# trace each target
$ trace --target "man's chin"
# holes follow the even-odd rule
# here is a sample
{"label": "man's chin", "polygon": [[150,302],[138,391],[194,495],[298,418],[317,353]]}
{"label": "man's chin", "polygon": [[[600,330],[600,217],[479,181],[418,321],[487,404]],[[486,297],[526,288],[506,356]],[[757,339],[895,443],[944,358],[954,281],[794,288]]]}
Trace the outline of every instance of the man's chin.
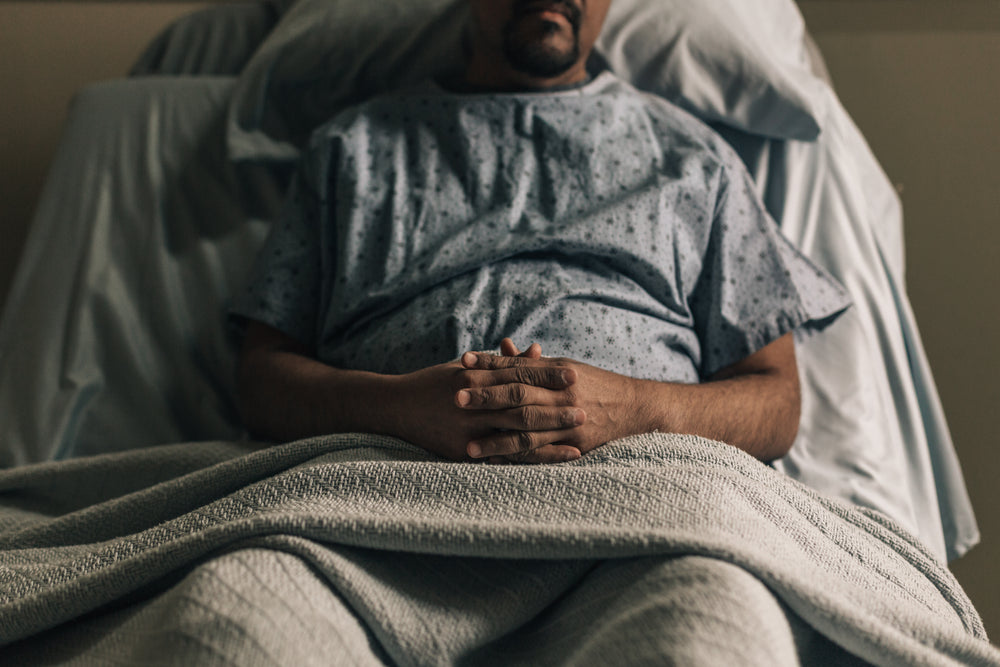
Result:
{"label": "man's chin", "polygon": [[[561,14],[552,11],[527,13],[517,18],[505,32],[504,54],[509,64],[517,71],[533,78],[548,79],[558,77],[573,67],[579,54],[578,39],[570,22]],[[556,15],[554,19],[550,20],[549,14]]]}

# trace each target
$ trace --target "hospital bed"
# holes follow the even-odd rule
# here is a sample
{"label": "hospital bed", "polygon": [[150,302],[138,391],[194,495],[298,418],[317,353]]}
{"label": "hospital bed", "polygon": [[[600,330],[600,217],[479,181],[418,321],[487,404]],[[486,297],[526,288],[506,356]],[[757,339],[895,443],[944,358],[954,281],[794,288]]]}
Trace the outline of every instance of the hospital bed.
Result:
{"label": "hospital bed", "polygon": [[[791,0],[615,0],[594,62],[698,115],[732,143],[755,178],[761,198],[786,236],[848,288],[854,305],[825,332],[796,340],[803,394],[799,436],[790,454],[768,468],[723,445],[657,433],[612,444],[575,463],[543,468],[446,464],[393,439],[346,434],[270,447],[247,440],[235,404],[236,339],[224,316],[279,208],[299,149],[311,130],[341,108],[384,90],[456,67],[465,9],[459,1],[336,2],[297,1],[226,4],[185,18],[156,38],[128,77],[89,87],[76,96],[0,326],[0,464],[11,469],[0,473],[0,656],[26,661],[143,662],[334,663],[328,650],[363,664],[597,664],[610,647],[567,630],[560,608],[585,579],[620,582],[600,568],[684,555],[734,564],[771,590],[794,639],[790,655],[805,660],[1000,664],[969,601],[943,565],[977,543],[977,528],[903,283],[902,217],[896,193],[832,90],[820,56]],[[485,563],[508,583],[498,588],[469,573]],[[565,639],[520,632],[538,618]],[[507,612],[503,600],[538,598],[536,608]],[[569,513],[558,522],[542,517],[557,506]]]}

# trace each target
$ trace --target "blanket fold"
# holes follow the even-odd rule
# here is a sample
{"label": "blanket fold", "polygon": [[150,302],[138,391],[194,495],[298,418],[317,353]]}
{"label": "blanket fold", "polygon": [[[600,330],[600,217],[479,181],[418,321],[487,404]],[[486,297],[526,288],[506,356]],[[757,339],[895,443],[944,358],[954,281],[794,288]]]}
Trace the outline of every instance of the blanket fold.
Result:
{"label": "blanket fold", "polygon": [[[949,571],[916,540],[884,516],[825,498],[729,446],[689,436],[649,434],[611,443],[572,463],[547,466],[496,466],[443,461],[398,440],[348,433],[263,449],[252,443],[197,443],[148,449],[0,472],[0,641],[19,656],[38,634],[89,614],[101,616],[134,645],[151,632],[152,611],[167,603],[174,585],[127,612],[108,612],[112,605],[166,580],[185,582],[214,571],[210,581],[222,581],[233,569],[264,574],[281,569],[269,588],[284,605],[310,587],[321,587],[332,611],[317,614],[378,664],[457,664],[477,658],[504,664],[494,650],[569,598],[594,607],[592,572],[639,562],[651,582],[673,581],[695,563],[701,580],[738,582],[769,598],[775,624],[808,631],[842,653],[875,664],[1000,664],[1000,654],[988,644],[979,616]],[[552,651],[523,661],[555,664]],[[271,565],[246,566],[247,558]],[[575,626],[568,635],[590,633]]]}

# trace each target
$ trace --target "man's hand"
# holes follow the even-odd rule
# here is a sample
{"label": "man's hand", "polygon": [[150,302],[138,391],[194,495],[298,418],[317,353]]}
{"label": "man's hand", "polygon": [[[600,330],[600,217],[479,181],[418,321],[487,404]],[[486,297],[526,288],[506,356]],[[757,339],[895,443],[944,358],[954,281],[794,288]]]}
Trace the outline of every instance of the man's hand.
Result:
{"label": "man's hand", "polygon": [[[611,440],[647,431],[637,399],[636,380],[569,359],[561,358],[545,359],[521,356],[502,356],[472,352],[464,354],[461,361],[466,370],[491,373],[495,378],[491,384],[459,391],[455,401],[465,410],[482,412],[535,408],[569,408],[581,411],[584,417],[576,427],[557,432],[534,430],[510,430],[485,435],[470,441],[467,452],[473,458],[487,457],[492,460],[501,457],[521,462],[538,462],[540,456],[553,447],[571,447],[583,454]],[[569,381],[566,387],[542,387],[525,380],[541,370],[562,374]],[[505,354],[516,348],[506,340]],[[514,382],[504,381],[513,376]]]}
{"label": "man's hand", "polygon": [[[577,448],[554,444],[547,444],[530,451],[504,456],[491,456],[487,459],[490,464],[516,463],[533,464],[575,460],[582,455]],[[522,354],[510,338],[504,338],[499,345],[502,356],[509,357],[523,357],[536,360],[542,357],[541,346],[537,343],[532,343]]]}
{"label": "man's hand", "polygon": [[[488,441],[499,433],[530,433],[533,440],[543,444],[560,443],[584,420],[583,412],[571,405],[533,403],[480,409],[460,404],[465,393],[496,392],[498,387],[523,386],[539,391],[558,392],[566,389],[574,382],[574,376],[555,366],[541,365],[485,370],[467,368],[460,362],[452,362],[423,369],[398,377],[391,392],[395,413],[390,418],[390,433],[446,458],[466,461],[470,442]],[[580,457],[579,449],[557,444],[538,453],[536,462],[561,462]],[[529,356],[510,358],[525,361],[533,361]],[[530,348],[528,354],[537,355],[539,350]]]}

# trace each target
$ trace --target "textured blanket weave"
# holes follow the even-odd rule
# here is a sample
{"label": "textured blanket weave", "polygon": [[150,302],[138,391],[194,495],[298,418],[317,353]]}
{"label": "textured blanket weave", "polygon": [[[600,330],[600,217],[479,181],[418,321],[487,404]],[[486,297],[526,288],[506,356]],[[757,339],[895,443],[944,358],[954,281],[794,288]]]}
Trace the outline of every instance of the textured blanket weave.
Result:
{"label": "textured blanket weave", "polygon": [[[688,436],[649,434],[611,443],[575,462],[550,466],[495,466],[445,462],[400,441],[364,435],[331,436],[260,450],[238,443],[204,443],[170,446],[0,472],[0,639],[11,656],[35,655],[33,641],[79,655],[103,645],[87,627],[115,637],[107,656],[127,644],[131,654],[166,621],[156,610],[172,597],[237,610],[243,605],[267,610],[267,623],[228,619],[270,664],[303,660],[287,652],[302,644],[292,627],[315,638],[337,635],[343,663],[450,664],[482,658],[555,601],[567,598],[585,576],[597,581],[608,564],[679,561],[693,556],[750,576],[773,594],[782,609],[841,649],[874,664],[1000,664],[971,603],[945,567],[890,520],[824,498],[729,446]],[[508,598],[528,599],[543,588],[550,591],[515,617],[501,614]],[[213,656],[242,664],[240,645],[212,646]],[[595,626],[576,626],[560,656],[592,634]],[[494,661],[514,663],[518,654],[509,652]],[[302,630],[305,615],[322,624]],[[173,664],[158,648],[155,663]],[[556,661],[536,653],[528,662]],[[38,634],[80,617],[49,635]],[[417,591],[401,603],[402,589]]]}

